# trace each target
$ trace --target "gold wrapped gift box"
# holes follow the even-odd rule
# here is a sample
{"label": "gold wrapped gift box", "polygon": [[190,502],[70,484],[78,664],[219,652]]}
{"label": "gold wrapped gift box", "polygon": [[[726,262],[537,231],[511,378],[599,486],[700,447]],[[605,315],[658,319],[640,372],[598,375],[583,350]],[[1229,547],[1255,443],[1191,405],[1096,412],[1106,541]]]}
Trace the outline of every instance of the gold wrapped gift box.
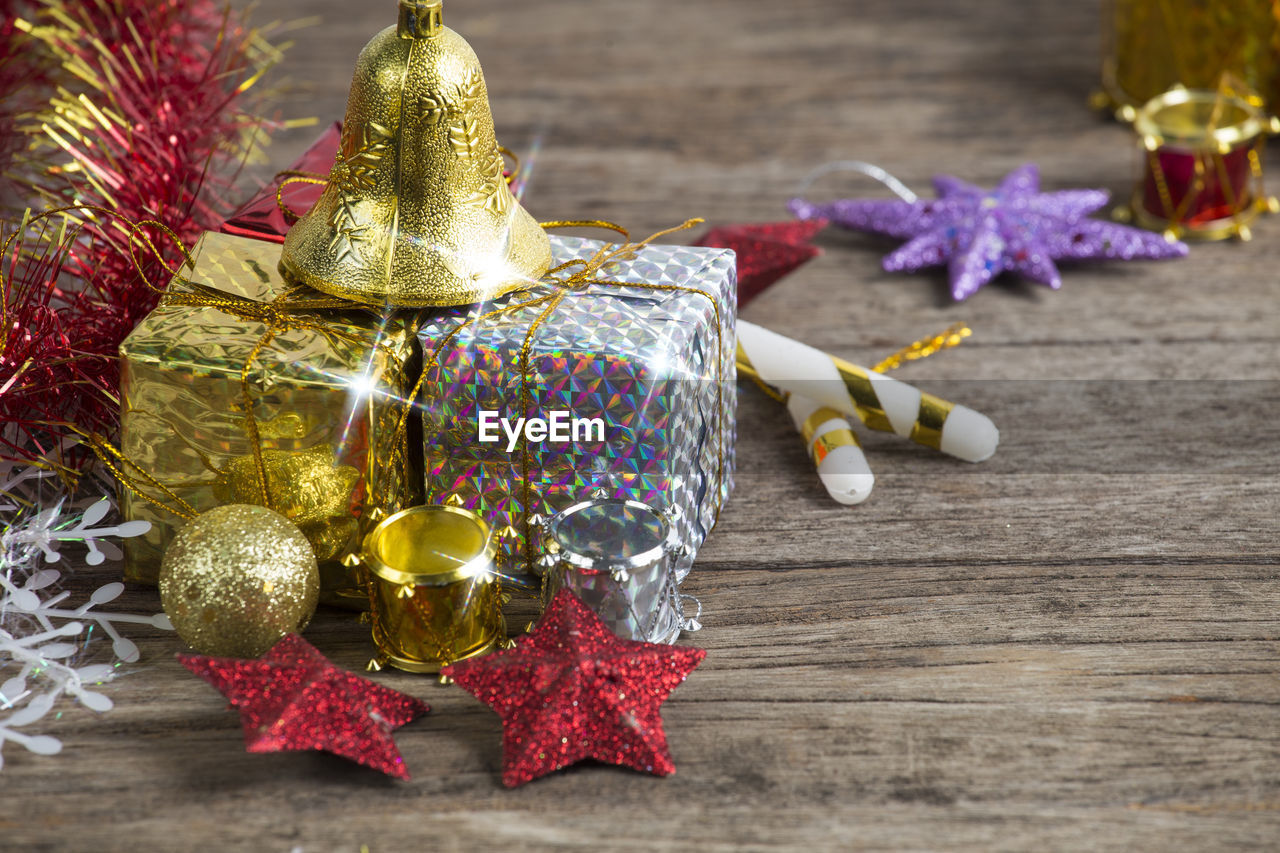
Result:
{"label": "gold wrapped gift box", "polygon": [[[278,245],[210,232],[197,244],[192,261],[174,277],[163,300],[120,346],[123,364],[121,449],[124,457],[199,512],[226,503],[262,503],[260,481],[251,435],[257,431],[269,505],[296,522],[318,551],[325,600],[336,602],[347,583],[343,562],[356,549],[363,519],[382,517],[412,503],[421,475],[413,475],[406,429],[397,429],[418,360],[415,315],[367,308],[307,313],[263,309],[290,290],[277,271]],[[126,489],[121,499],[124,516],[153,522],[150,534],[125,541],[125,578],[155,584],[162,554],[182,519]],[[241,380],[248,364],[248,408]]]}
{"label": "gold wrapped gift box", "polygon": [[1257,104],[1273,114],[1280,110],[1280,0],[1106,0],[1103,5],[1103,88],[1111,107],[1119,107],[1127,121],[1133,118],[1132,111],[1175,86],[1216,91],[1224,82],[1239,94],[1252,94]]}

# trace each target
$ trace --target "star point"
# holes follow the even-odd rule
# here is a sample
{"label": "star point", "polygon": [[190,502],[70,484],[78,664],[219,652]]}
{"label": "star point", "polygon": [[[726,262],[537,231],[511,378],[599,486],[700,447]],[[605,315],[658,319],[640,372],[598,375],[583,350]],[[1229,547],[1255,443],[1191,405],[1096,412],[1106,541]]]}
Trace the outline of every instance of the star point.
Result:
{"label": "star point", "polygon": [[807,217],[799,221],[725,225],[711,228],[698,244],[706,247],[731,249],[737,254],[738,298],[740,307],[806,262],[823,252],[810,242],[828,223],[820,218]]}

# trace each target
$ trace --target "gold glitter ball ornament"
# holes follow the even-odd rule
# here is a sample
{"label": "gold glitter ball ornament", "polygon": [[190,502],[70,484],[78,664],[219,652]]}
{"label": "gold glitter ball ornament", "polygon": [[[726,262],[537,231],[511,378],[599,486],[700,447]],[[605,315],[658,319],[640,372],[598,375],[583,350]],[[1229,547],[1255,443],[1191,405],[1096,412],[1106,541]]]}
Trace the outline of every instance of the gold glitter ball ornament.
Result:
{"label": "gold glitter ball ornament", "polygon": [[353,77],[338,156],[321,199],[286,235],[279,268],[286,279],[353,301],[408,307],[449,306],[477,303],[539,280],[552,263],[549,237],[508,189],[481,66],[466,40],[442,24],[443,0],[399,0],[399,23],[375,36],[361,52]]}
{"label": "gold glitter ball ornament", "polygon": [[248,658],[260,657],[288,632],[299,632],[308,624],[318,602],[319,574],[312,546],[294,523],[276,512],[259,506],[236,504],[211,509],[188,523],[177,533],[164,554],[159,581],[162,605],[179,635],[192,648],[206,655]]}

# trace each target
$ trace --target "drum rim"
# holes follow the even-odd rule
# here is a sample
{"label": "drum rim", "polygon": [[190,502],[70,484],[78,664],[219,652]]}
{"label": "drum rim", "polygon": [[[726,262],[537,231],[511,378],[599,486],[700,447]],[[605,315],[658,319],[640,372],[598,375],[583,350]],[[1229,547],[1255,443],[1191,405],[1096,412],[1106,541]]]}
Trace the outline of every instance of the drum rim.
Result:
{"label": "drum rim", "polygon": [[[442,505],[412,507],[398,512],[383,520],[366,535],[361,550],[362,563],[378,578],[400,585],[427,586],[445,586],[468,579],[492,578],[496,573],[494,560],[497,546],[490,525],[478,514],[466,508]],[[378,542],[389,530],[405,518],[417,514],[442,512],[462,516],[475,523],[484,534],[485,548],[466,562],[448,571],[423,573],[401,570],[388,565],[378,555]]]}
{"label": "drum rim", "polygon": [[[557,562],[566,564],[577,570],[587,572],[635,572],[656,566],[676,549],[679,543],[678,530],[666,513],[647,503],[621,498],[595,498],[576,503],[556,514],[547,525],[544,540],[544,546],[547,552],[554,555]],[[556,533],[563,520],[585,509],[600,505],[614,505],[651,512],[663,524],[663,539],[658,545],[630,557],[594,558],[564,549]]]}
{"label": "drum rim", "polygon": [[[1257,139],[1266,130],[1261,111],[1247,100],[1235,95],[1209,90],[1175,87],[1149,100],[1138,109],[1134,122],[1135,132],[1154,141],[1158,147],[1189,151],[1217,150],[1218,146],[1225,146],[1230,150],[1237,149]],[[1228,103],[1244,115],[1240,120],[1211,129],[1207,129],[1201,134],[1192,136],[1170,132],[1157,116],[1162,110],[1187,104],[1211,104],[1219,100]]]}

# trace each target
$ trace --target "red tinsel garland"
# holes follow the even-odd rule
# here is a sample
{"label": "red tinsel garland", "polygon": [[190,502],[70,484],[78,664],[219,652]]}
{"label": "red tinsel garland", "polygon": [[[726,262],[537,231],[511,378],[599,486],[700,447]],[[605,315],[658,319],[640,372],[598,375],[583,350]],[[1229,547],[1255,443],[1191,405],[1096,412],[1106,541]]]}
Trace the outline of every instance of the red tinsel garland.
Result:
{"label": "red tinsel garland", "polygon": [[11,0],[0,24],[0,208],[8,208],[19,202],[19,186],[11,175],[12,166],[17,155],[28,143],[28,137],[19,129],[19,117],[36,111],[47,101],[52,89],[53,71],[58,65],[46,51],[36,49],[33,40],[17,28],[17,21],[31,14],[33,6],[32,0]]}
{"label": "red tinsel garland", "polygon": [[[51,210],[70,205],[99,206],[119,213],[121,221],[75,209],[65,213],[71,227],[51,228],[48,220],[33,228],[11,218],[2,230],[19,238],[0,261],[3,284],[3,321],[0,328],[0,458],[44,461],[62,469],[68,460],[52,458],[74,426],[110,435],[118,421],[118,345],[154,305],[158,295],[146,282],[162,285],[182,258],[182,249],[156,229],[147,232],[164,257],[156,258],[130,238],[126,221],[158,220],[190,246],[201,232],[220,223],[227,208],[224,196],[256,137],[270,127],[244,93],[279,56],[259,32],[247,26],[246,14],[211,0],[27,0],[27,17],[13,16],[0,31],[0,84],[30,80],[41,104],[16,120],[24,146],[10,149],[10,173],[24,204]],[[39,85],[50,74],[55,85]]]}

